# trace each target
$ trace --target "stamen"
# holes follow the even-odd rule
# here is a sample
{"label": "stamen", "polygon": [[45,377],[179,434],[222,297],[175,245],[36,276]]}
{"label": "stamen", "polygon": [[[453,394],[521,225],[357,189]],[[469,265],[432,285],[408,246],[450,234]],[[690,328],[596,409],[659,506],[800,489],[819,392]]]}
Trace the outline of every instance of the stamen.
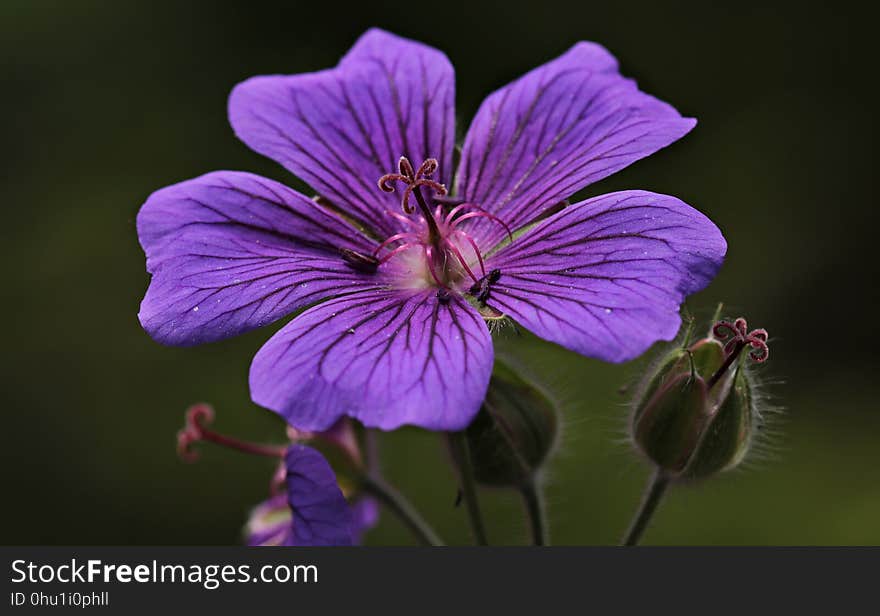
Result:
{"label": "stamen", "polygon": [[493,269],[485,276],[478,281],[469,289],[469,293],[475,296],[480,303],[485,305],[489,298],[491,291],[491,286],[497,282],[501,276],[501,269]]}
{"label": "stamen", "polygon": [[383,264],[387,262],[396,255],[406,250],[418,245],[417,243],[405,243],[397,247],[380,259],[379,263]]}
{"label": "stamen", "polygon": [[396,234],[387,239],[383,242],[375,249],[373,253],[374,257],[384,248],[386,248],[390,244],[396,241],[403,239],[411,239],[417,241],[419,240],[418,236],[413,233],[409,232],[402,233]]}
{"label": "stamen", "polygon": [[458,248],[453,242],[448,242],[449,247],[455,255],[462,266],[468,275],[476,282],[479,280],[474,274],[468,265],[464,257]]}
{"label": "stamen", "polygon": [[410,217],[405,216],[402,214],[388,210],[385,210],[385,213],[393,217],[397,220],[405,224],[411,228],[417,229],[419,224]]}
{"label": "stamen", "polygon": [[441,280],[436,271],[434,260],[434,256],[433,247],[429,245],[424,245],[424,251],[429,271],[437,284],[442,288],[446,288],[446,284]]}
{"label": "stamen", "polygon": [[[486,211],[475,204],[467,203],[463,203],[452,210],[447,217],[446,221],[454,230],[462,221],[472,218],[484,217],[502,226],[507,234],[511,242],[513,241],[512,231],[506,223],[496,216]],[[453,220],[453,212],[457,212],[461,208],[467,208],[477,210],[476,212],[471,212]]]}
{"label": "stamen", "polygon": [[210,430],[206,425],[212,423],[214,419],[214,412],[212,407],[206,404],[195,404],[188,409],[185,416],[185,426],[177,433],[177,449],[179,457],[187,462],[195,462],[199,456],[198,452],[192,448],[194,443],[203,441],[210,442],[235,450],[255,455],[284,458],[286,447],[252,443],[236,439]]}
{"label": "stamen", "polygon": [[481,273],[484,277],[486,275],[485,266],[481,253],[475,241],[467,234],[460,230],[457,229],[453,231],[453,235],[458,235],[464,238],[471,246],[478,260],[481,269]]}
{"label": "stamen", "polygon": [[345,262],[351,267],[356,270],[367,273],[373,273],[377,270],[379,263],[375,256],[365,255],[359,252],[346,248],[341,248],[340,251]]}
{"label": "stamen", "polygon": [[461,210],[469,208],[470,204],[462,202],[450,210],[445,217],[444,224],[449,225],[453,220],[456,214]]}

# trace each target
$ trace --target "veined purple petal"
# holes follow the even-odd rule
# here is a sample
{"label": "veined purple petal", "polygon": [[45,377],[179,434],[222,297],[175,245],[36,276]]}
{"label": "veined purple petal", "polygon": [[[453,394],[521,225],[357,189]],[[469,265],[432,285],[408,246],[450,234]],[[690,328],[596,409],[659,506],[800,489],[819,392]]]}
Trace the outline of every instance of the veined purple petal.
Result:
{"label": "veined purple petal", "polygon": [[[638,90],[635,82],[620,76],[616,60],[602,46],[582,41],[558,58],[534,70],[490,95],[482,104],[465,138],[457,183],[458,196],[476,203],[503,220],[511,228],[522,227],[550,207],[586,186],[679,139],[694,126],[695,120],[682,117],[670,106]],[[484,219],[474,224],[484,246],[491,246],[504,235],[504,230]]]}
{"label": "veined purple petal", "polygon": [[442,304],[433,289],[418,291],[367,291],[325,302],[299,315],[266,343],[253,360],[250,375],[251,397],[258,404],[282,414],[290,424],[309,430],[326,430],[342,415],[354,417],[367,426],[390,430],[408,424],[434,430],[457,430],[466,426],[478,410],[487,388],[493,360],[491,339],[485,322],[469,304],[457,296]]}
{"label": "veined purple petal", "polygon": [[326,459],[316,450],[306,446],[297,444],[289,447],[286,455],[288,503],[292,512],[292,534],[290,539],[291,545],[308,546],[352,545],[352,512],[337,482],[336,476]]}
{"label": "veined purple petal", "polygon": [[[293,518],[286,494],[277,494],[260,503],[251,512],[245,530],[245,541],[248,546],[289,546],[296,545],[293,533]],[[365,533],[375,526],[379,519],[379,506],[375,499],[367,496],[361,496],[349,504],[351,512],[351,539],[354,544],[360,544]]]}
{"label": "veined purple petal", "polygon": [[378,190],[377,179],[396,170],[399,158],[406,155],[416,166],[429,157],[440,160],[439,181],[448,182],[451,177],[454,133],[454,70],[444,54],[429,47],[374,28],[363,35],[336,68],[304,75],[255,77],[236,86],[229,99],[229,119],[238,137],[254,150],[277,161],[349,214],[388,237],[399,225],[383,211],[399,209],[399,197]]}
{"label": "veined purple petal", "polygon": [[501,269],[501,277],[491,290],[490,303],[539,336],[587,356],[614,362],[626,361],[644,352],[654,341],[673,339],[680,326],[679,306],[685,297],[705,287],[718,271],[726,251],[726,242],[717,227],[704,215],[674,197],[641,191],[625,191],[597,197],[571,206],[543,222],[492,257],[487,267]]}
{"label": "veined purple petal", "polygon": [[162,189],[151,195],[138,214],[137,227],[152,279],[138,315],[143,326],[159,342],[176,345],[190,345],[222,339],[267,324],[307,304],[334,294],[374,286],[373,278],[346,265],[339,251],[342,247],[370,254],[375,244],[342,220],[303,195],[268,179],[241,172],[215,172]]}

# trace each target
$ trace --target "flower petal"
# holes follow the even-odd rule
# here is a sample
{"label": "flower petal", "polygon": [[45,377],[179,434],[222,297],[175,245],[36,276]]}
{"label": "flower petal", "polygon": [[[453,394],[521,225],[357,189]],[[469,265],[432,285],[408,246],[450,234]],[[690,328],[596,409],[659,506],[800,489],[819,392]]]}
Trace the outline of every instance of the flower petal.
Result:
{"label": "flower petal", "polygon": [[292,514],[285,494],[280,493],[271,496],[252,509],[249,516],[244,530],[246,545],[251,546],[267,546],[292,545]]}
{"label": "flower petal", "polygon": [[373,498],[369,496],[363,496],[351,503],[352,517],[352,538],[354,543],[358,544],[362,543],[364,534],[378,524],[380,513],[379,503]]}
{"label": "flower petal", "polygon": [[336,476],[326,459],[316,450],[304,445],[293,445],[288,448],[285,459],[287,471],[286,479],[289,505],[292,512],[292,535],[290,539],[290,545],[309,546],[352,545],[352,512],[337,482]]}
{"label": "flower petal", "polygon": [[399,197],[379,191],[376,181],[383,175],[397,170],[398,158],[406,155],[416,167],[430,156],[440,161],[439,181],[450,181],[454,135],[454,70],[445,55],[432,48],[374,28],[363,35],[336,68],[304,75],[255,77],[236,86],[229,99],[229,119],[238,137],[254,150],[277,161],[339,207],[388,237],[398,226],[384,211],[399,209]]}
{"label": "flower petal", "polygon": [[190,345],[222,339],[267,324],[301,307],[335,293],[367,287],[375,283],[371,277],[346,265],[339,251],[341,247],[368,253],[376,246],[337,216],[304,196],[280,184],[254,175],[235,172],[215,172],[162,189],[151,195],[138,214],[137,227],[152,279],[138,315],[143,326],[158,342],[176,345]]}
{"label": "flower petal", "polygon": [[460,297],[452,297],[448,303],[438,302],[435,290],[405,291],[367,291],[328,301],[301,314],[269,340],[255,357],[249,374],[252,400],[283,415],[291,425],[308,430],[327,430],[342,414],[354,417],[367,426],[390,430],[408,424],[434,430],[456,430],[465,427],[477,412],[487,389],[494,356],[487,326],[475,310]]}
{"label": "flower petal", "polygon": [[[670,106],[638,90],[634,81],[620,77],[616,60],[602,46],[582,41],[558,58],[534,70],[490,95],[482,104],[466,136],[456,185],[459,195],[501,218],[511,228],[523,227],[546,210],[586,186],[679,139],[695,125],[695,120],[683,118]],[[474,225],[485,246],[492,245],[503,236],[504,230],[482,219]]]}
{"label": "flower petal", "polygon": [[705,216],[674,197],[641,191],[625,191],[597,197],[571,206],[543,222],[492,257],[487,267],[500,269],[501,277],[491,290],[489,303],[539,336],[587,356],[614,362],[626,361],[644,352],[654,341],[673,339],[680,325],[679,307],[684,297],[705,287],[717,273],[726,252],[726,242],[717,227]]}

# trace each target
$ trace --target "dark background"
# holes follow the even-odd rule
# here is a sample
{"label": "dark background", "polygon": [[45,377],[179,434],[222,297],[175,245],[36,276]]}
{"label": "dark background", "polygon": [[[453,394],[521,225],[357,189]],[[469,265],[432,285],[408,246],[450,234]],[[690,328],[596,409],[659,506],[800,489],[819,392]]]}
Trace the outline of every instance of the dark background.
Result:
{"label": "dark background", "polygon": [[[0,4],[0,74],[2,249],[2,495],[0,544],[235,544],[247,510],[265,495],[272,464],[225,451],[207,449],[198,465],[184,465],[174,455],[174,436],[188,403],[208,400],[218,408],[217,428],[256,439],[281,440],[284,429],[275,416],[250,404],[246,379],[250,358],[272,331],[265,329],[225,342],[192,349],[161,348],[140,329],[135,313],[148,281],[133,224],[139,205],[156,188],[215,169],[245,169],[303,186],[236,140],[226,121],[226,96],[234,84],[254,74],[310,71],[332,66],[363,30],[374,24],[438,46],[456,66],[460,134],[485,94],[582,40],[596,40],[610,49],[642,87],[701,121],[686,139],[586,190],[591,194],[630,187],[673,193],[710,215],[729,239],[729,257],[716,282],[689,302],[695,313],[708,314],[719,299],[772,334],[772,356],[764,373],[778,402],[788,408],[775,437],[745,468],[700,485],[674,489],[645,538],[648,543],[775,544],[880,544],[880,412],[876,404],[878,339],[873,295],[876,271],[876,38],[871,19],[845,3],[749,8],[650,2],[418,3],[258,2],[54,2],[6,0]],[[637,374],[641,364],[609,366],[527,337],[500,342],[561,400],[565,423],[562,442],[548,469],[548,507],[555,543],[614,543],[639,498],[647,470],[625,443],[626,405],[616,389]],[[452,507],[455,486],[437,435],[410,430],[382,436],[386,473],[422,508],[451,543],[468,541],[463,511]],[[483,496],[493,541],[522,542],[527,532],[514,494],[490,491]],[[386,514],[369,543],[410,543],[405,531]]]}

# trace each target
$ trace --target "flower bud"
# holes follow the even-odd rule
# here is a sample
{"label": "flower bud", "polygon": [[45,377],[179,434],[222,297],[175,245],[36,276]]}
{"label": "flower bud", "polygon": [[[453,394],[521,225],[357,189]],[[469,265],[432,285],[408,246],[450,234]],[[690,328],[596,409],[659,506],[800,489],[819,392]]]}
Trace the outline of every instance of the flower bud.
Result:
{"label": "flower bud", "polygon": [[669,473],[676,474],[683,471],[700,441],[702,433],[709,420],[707,409],[708,392],[705,381],[698,376],[683,373],[675,376],[662,385],[648,402],[644,411],[634,425],[634,434],[636,442],[648,458]]}
{"label": "flower bud", "polygon": [[711,422],[707,427],[697,448],[684,474],[688,478],[696,479],[709,476],[735,467],[742,461],[749,449],[753,427],[756,423],[757,413],[753,406],[749,383],[745,371],[741,368],[735,371],[732,386],[716,408]]}
{"label": "flower bud", "polygon": [[700,479],[732,468],[741,462],[748,450],[753,430],[760,418],[754,404],[743,348],[753,347],[748,357],[758,363],[767,358],[766,331],[757,329],[747,334],[744,319],[738,319],[733,325],[722,321],[712,329],[716,337],[703,338],[686,348],[679,347],[668,353],[649,377],[636,404],[632,422],[633,439],[640,451],[671,478]]}
{"label": "flower bud", "polygon": [[520,487],[531,481],[553,448],[558,430],[558,420],[554,404],[539,390],[522,379],[508,367],[496,361],[486,397],[478,414],[466,431],[475,479],[485,485],[504,487]]}

